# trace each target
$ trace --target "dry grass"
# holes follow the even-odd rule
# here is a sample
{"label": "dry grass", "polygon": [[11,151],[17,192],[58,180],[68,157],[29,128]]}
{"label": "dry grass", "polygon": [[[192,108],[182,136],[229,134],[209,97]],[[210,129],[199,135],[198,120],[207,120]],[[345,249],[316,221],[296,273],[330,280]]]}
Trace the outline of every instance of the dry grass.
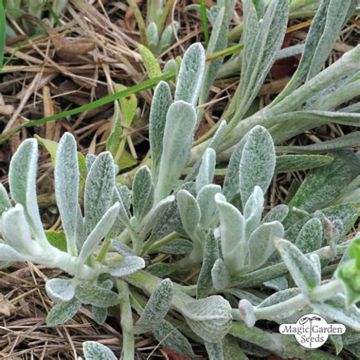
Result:
{"label": "dry grass", "polygon": [[[71,0],[55,31],[42,24],[44,34],[29,38],[24,31],[22,22],[11,22],[20,35],[7,44],[6,53],[11,59],[2,71],[0,87],[0,131],[5,131],[22,122],[46,116],[93,101],[112,92],[112,82],[130,86],[146,80],[146,73],[137,50],[139,35],[133,14],[124,1],[103,0],[91,1]],[[46,312],[52,305],[44,290],[45,279],[59,275],[58,271],[27,264],[15,264],[0,271],[0,359],[74,359],[81,354],[82,343],[86,340],[95,339],[120,354],[121,338],[120,329],[116,318],[110,317],[105,325],[99,327],[92,319],[90,311],[84,308],[66,325],[55,328],[46,327]],[[22,130],[5,143],[0,145],[0,180],[6,185],[9,160],[21,141],[35,134],[57,142],[64,131],[71,131],[75,136],[82,153],[97,153],[102,151],[111,129],[112,105],[106,105],[72,118],[50,123],[40,127]],[[185,6],[193,2],[178,0],[168,21],[178,20],[181,26],[176,43],[158,58],[162,65],[168,60],[182,54],[191,43],[202,39],[199,16],[185,12]],[[205,120],[196,136],[202,135],[216,123],[237,85],[238,78],[216,81],[212,89],[211,101],[205,105]],[[43,208],[43,220],[48,228],[58,226],[52,186],[52,169],[48,156],[44,153],[40,162],[38,190]],[[151,90],[136,94],[141,114],[131,130],[131,137],[140,161],[147,151],[147,121],[151,99]],[[330,64],[360,41],[360,18],[353,18],[339,38],[329,62]],[[294,64],[287,64],[289,74],[277,74],[273,72],[262,89],[259,101],[261,107],[265,105],[282,89],[292,71]],[[278,176],[274,179],[269,201],[270,206],[285,200],[290,184],[295,180],[301,182],[304,174],[296,173]],[[294,139],[291,144],[303,144],[322,141],[346,131],[338,126],[329,126],[309,132]],[[139,359],[169,358],[151,337],[137,339],[137,355]],[[289,41],[293,44],[304,40],[308,28],[299,26],[299,30],[293,32]],[[238,23],[241,8],[237,5],[237,14],[234,18],[234,24]],[[300,24],[303,20],[293,20],[290,25]],[[139,1],[140,9],[144,9],[145,1]]]}

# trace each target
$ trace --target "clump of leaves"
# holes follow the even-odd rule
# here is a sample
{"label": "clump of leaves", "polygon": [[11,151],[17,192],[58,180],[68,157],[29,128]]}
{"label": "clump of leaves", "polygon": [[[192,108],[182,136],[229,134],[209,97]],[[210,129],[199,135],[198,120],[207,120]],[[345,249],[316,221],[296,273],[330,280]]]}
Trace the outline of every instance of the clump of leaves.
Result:
{"label": "clump of leaves", "polygon": [[[0,261],[30,261],[61,269],[69,276],[48,280],[46,290],[55,303],[48,315],[48,325],[62,324],[75,315],[81,305],[90,306],[97,322],[105,322],[108,307],[119,306],[123,338],[122,359],[134,359],[134,335],[150,332],[165,346],[186,357],[195,357],[190,340],[204,345],[211,359],[245,359],[247,354],[265,357],[270,352],[280,356],[314,359],[337,358],[320,350],[309,353],[291,339],[262,328],[259,319],[274,324],[291,321],[308,312],[316,312],[330,321],[341,322],[354,331],[359,331],[360,312],[356,304],[360,297],[358,235],[354,240],[342,241],[358,218],[360,161],[358,154],[348,150],[334,152],[322,168],[312,170],[286,204],[281,204],[265,212],[266,195],[275,171],[284,170],[284,164],[302,168],[302,159],[290,160],[277,155],[274,143],[299,130],[319,116],[345,123],[355,115],[323,114],[308,109],[324,95],[330,101],[341,84],[357,81],[358,47],[345,55],[340,62],[317,75],[324,51],[318,59],[313,47],[309,49],[314,65],[311,75],[305,55],[303,69],[274,104],[246,119],[246,114],[278,51],[286,25],[288,2],[272,0],[267,7],[255,8],[253,2],[245,1],[244,8],[251,27],[245,27],[244,36],[246,40],[240,89],[227,113],[229,122],[221,121],[211,139],[192,149],[193,137],[202,115],[195,106],[205,101],[222,61],[205,64],[205,51],[200,44],[193,44],[184,55],[178,74],[175,94],[166,82],[160,82],[154,92],[149,124],[151,167],[143,166],[137,169],[130,188],[115,181],[118,167],[110,152],[86,156],[85,182],[82,187],[75,139],[66,133],[59,143],[55,158],[55,194],[64,232],[54,234],[44,231],[37,206],[36,184],[37,143],[34,139],[23,142],[11,161],[9,177],[10,195],[0,186],[1,234]],[[222,25],[228,22],[233,2],[223,1],[214,13],[214,29],[208,45],[217,51],[224,46]],[[97,343],[85,342],[83,351],[87,359],[115,358],[110,350]],[[224,159],[224,151],[230,158],[222,187],[214,181],[218,153]],[[350,330],[340,340],[332,340],[338,354],[343,348],[353,352],[358,340]],[[192,285],[177,284],[174,280],[190,269],[198,275]],[[146,267],[143,258],[162,253],[173,255],[170,262],[157,262],[163,257],[155,257],[155,263]],[[273,129],[283,119],[285,125],[302,116],[306,118],[296,127],[280,127],[281,137]],[[319,11],[333,9],[334,3],[324,0]],[[116,155],[117,142],[108,142],[109,149]],[[336,83],[335,92],[321,92]],[[315,34],[311,43],[323,46]],[[316,24],[325,19],[319,13]]]}
{"label": "clump of leaves", "polygon": [[[188,338],[204,344],[211,359],[225,359],[229,353],[244,354],[254,351],[235,338],[285,357],[302,356],[306,351],[291,340],[255,326],[257,320],[264,319],[280,323],[299,316],[304,312],[315,311],[330,321],[334,320],[359,331],[360,313],[355,303],[359,299],[358,274],[358,241],[339,242],[359,216],[358,206],[342,201],[334,206],[335,201],[319,202],[316,193],[321,191],[321,178],[310,174],[288,205],[279,205],[264,215],[265,196],[276,168],[275,144],[265,127],[256,126],[240,141],[232,155],[226,173],[223,187],[213,182],[216,169],[216,149],[220,146],[226,124],[222,123],[202,157],[190,170],[186,169],[197,123],[196,105],[198,101],[205,72],[205,54],[201,45],[195,44],[186,52],[180,68],[174,98],[167,83],[161,82],[155,90],[150,117],[151,171],[146,165],[137,170],[131,188],[117,184],[115,178],[118,169],[110,152],[86,156],[87,168],[84,187],[80,186],[79,158],[74,137],[68,133],[63,136],[57,148],[54,167],[56,200],[64,232],[53,234],[43,230],[36,198],[36,171],[38,151],[36,140],[25,140],[12,158],[9,175],[10,198],[2,185],[0,189],[1,230],[0,261],[30,261],[61,269],[69,276],[48,280],[46,289],[54,304],[48,315],[48,325],[62,324],[75,315],[81,305],[90,306],[98,323],[106,321],[108,307],[119,306],[123,336],[123,359],[134,359],[134,335],[151,332],[158,341],[182,355],[192,358],[195,354]],[[352,172],[353,180],[359,173],[359,158],[352,153],[339,154],[337,174]],[[97,343],[85,342],[83,351],[87,359],[114,358],[110,350]],[[199,269],[195,286],[183,286],[166,277],[185,271]],[[158,253],[173,254],[175,261],[168,263],[156,263],[143,270],[145,264],[143,257]],[[328,359],[330,355],[318,350],[313,352],[313,358]],[[182,316],[181,327],[174,311]],[[330,275],[330,279],[320,277],[322,272]],[[352,155],[352,164],[347,162]]]}

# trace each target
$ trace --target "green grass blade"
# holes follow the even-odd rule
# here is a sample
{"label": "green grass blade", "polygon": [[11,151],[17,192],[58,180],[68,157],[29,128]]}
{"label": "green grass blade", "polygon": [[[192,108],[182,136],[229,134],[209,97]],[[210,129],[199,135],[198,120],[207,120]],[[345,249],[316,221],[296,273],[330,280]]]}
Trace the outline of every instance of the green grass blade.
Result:
{"label": "green grass blade", "polygon": [[175,78],[175,71],[170,71],[160,76],[146,81],[141,83],[107,96],[101,98],[97,100],[81,106],[43,118],[36,120],[32,120],[17,126],[4,133],[0,137],[0,144],[7,140],[16,133],[19,129],[24,128],[28,128],[41,125],[50,122],[65,118],[66,117],[74,115],[97,108],[98,107],[111,103],[116,100],[123,98],[141,91],[149,89],[154,87],[158,83],[162,80],[166,81]]}
{"label": "green grass blade", "polygon": [[207,48],[207,46],[209,41],[209,34],[207,17],[205,0],[200,0],[200,12],[201,22],[205,40],[205,44]]}

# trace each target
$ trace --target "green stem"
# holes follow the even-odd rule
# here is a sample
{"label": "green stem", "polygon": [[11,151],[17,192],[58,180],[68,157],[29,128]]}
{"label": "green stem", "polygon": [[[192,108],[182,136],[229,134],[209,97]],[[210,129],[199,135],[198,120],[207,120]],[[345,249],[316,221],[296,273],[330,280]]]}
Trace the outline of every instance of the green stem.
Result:
{"label": "green stem", "polygon": [[135,0],[127,0],[128,3],[130,7],[133,12],[139,28],[140,34],[141,43],[146,46],[147,46],[148,42],[147,39],[146,26],[140,10],[139,9]]}
{"label": "green stem", "polygon": [[118,290],[119,294],[121,294],[122,298],[120,303],[120,307],[121,317],[120,321],[122,329],[123,341],[122,353],[121,360],[135,360],[135,345],[133,328],[133,324],[132,311],[129,296],[129,291],[128,286],[125,282],[121,280],[117,280],[116,283]]}
{"label": "green stem", "polygon": [[98,262],[102,263],[108,250],[111,243],[111,238],[108,236],[106,236],[105,240],[102,246],[96,259]]}
{"label": "green stem", "polygon": [[325,300],[336,296],[339,292],[343,293],[343,286],[341,282],[336,279],[324,284],[319,286],[312,291],[310,295],[311,301],[305,296],[301,293],[287,300],[268,307],[254,307],[254,314],[257,320],[265,319],[270,320],[276,320],[280,316],[284,316],[285,314],[289,316],[301,310],[306,306],[312,301],[320,302]]}
{"label": "green stem", "polygon": [[161,247],[181,237],[180,236],[176,231],[173,232],[167,235],[161,239],[150,243],[151,242],[147,242],[144,247],[142,253],[142,255],[155,252],[157,250]]}
{"label": "green stem", "polygon": [[209,41],[209,34],[207,17],[206,6],[205,0],[200,0],[200,14],[202,27],[204,35],[205,42],[206,48],[207,48]]}

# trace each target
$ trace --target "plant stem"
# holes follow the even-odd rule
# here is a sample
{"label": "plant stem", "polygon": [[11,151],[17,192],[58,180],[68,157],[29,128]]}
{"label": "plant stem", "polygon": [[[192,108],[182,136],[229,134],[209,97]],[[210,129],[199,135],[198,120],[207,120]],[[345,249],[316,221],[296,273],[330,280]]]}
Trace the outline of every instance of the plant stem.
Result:
{"label": "plant stem", "polygon": [[108,236],[106,236],[105,240],[102,246],[96,259],[98,262],[102,263],[108,250],[111,243],[111,238]]}
{"label": "plant stem", "polygon": [[135,356],[135,345],[133,328],[133,324],[132,311],[130,303],[128,286],[125,282],[121,280],[117,280],[116,283],[118,290],[119,294],[123,296],[121,300],[120,307],[121,317],[120,321],[122,329],[123,341],[122,353],[121,360],[134,360]]}
{"label": "plant stem", "polygon": [[311,300],[318,302],[323,301],[329,298],[333,297],[340,292],[343,292],[343,284],[338,280],[336,279],[329,282],[319,286],[313,290],[310,294],[310,299],[309,299],[301,293],[285,301],[266,307],[254,307],[254,314],[257,320],[265,319],[270,320],[275,320],[279,318],[279,316],[283,317],[287,317],[299,311],[311,303]]}
{"label": "plant stem", "polygon": [[146,243],[143,249],[142,254],[144,255],[148,253],[151,253],[155,251],[161,247],[181,237],[180,236],[176,231],[173,232],[167,235],[161,239],[151,243]]}
{"label": "plant stem", "polygon": [[140,34],[141,43],[146,46],[147,46],[148,42],[147,39],[146,26],[140,10],[139,9],[135,0],[127,0],[128,3],[130,7],[133,12],[139,28]]}
{"label": "plant stem", "polygon": [[202,27],[204,35],[205,42],[206,48],[207,48],[209,40],[209,34],[207,18],[207,14],[205,0],[200,0],[200,14]]}

